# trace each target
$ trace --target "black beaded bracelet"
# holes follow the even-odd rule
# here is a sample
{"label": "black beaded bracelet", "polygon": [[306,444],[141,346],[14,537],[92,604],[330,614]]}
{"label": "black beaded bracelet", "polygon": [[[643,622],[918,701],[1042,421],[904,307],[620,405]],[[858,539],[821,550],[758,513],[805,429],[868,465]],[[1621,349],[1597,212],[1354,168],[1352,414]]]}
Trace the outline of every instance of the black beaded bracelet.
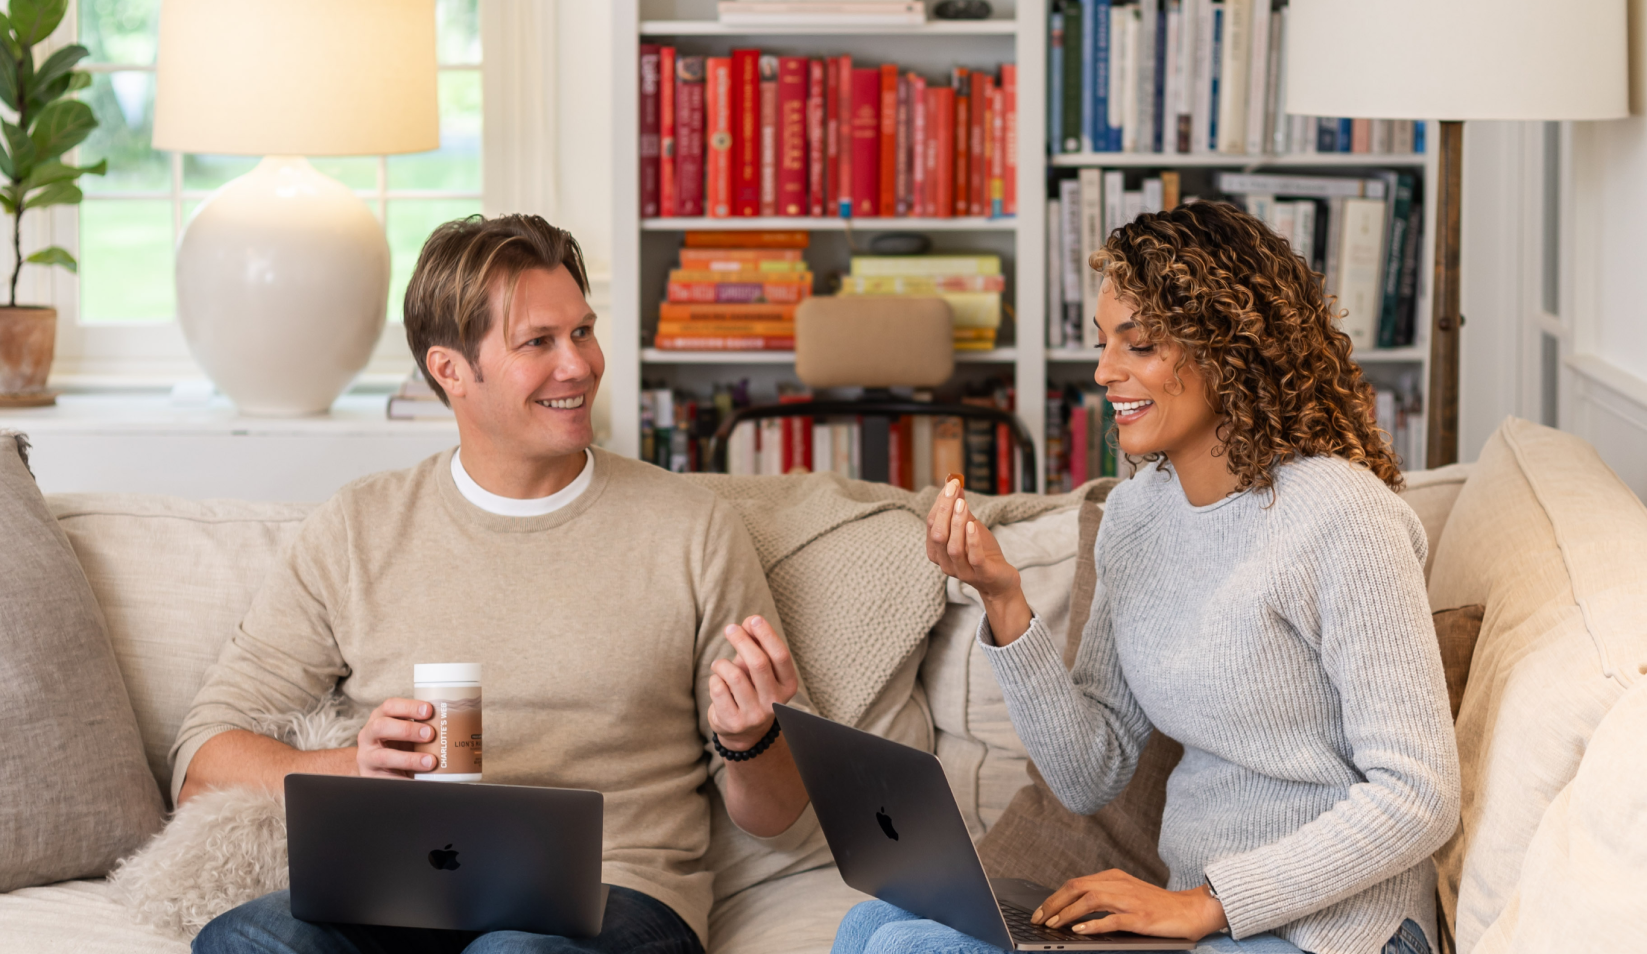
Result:
{"label": "black beaded bracelet", "polygon": [[712,743],[716,752],[725,760],[735,762],[747,761],[756,758],[767,750],[779,737],[781,730],[779,723],[774,719],[772,725],[765,735],[750,748],[744,751],[737,751],[729,750],[720,743],[717,734],[712,733]]}

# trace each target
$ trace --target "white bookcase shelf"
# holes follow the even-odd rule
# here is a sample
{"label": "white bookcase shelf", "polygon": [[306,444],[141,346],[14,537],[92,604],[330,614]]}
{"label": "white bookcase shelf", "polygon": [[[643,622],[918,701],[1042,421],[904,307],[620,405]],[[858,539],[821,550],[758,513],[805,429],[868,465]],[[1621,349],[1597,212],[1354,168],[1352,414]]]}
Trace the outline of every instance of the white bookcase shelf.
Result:
{"label": "white bookcase shelf", "polygon": [[[1104,153],[1045,155],[1047,0],[1000,0],[994,20],[962,22],[934,21],[906,28],[726,27],[715,21],[714,4],[705,0],[617,0],[613,3],[614,209],[612,324],[606,346],[613,449],[634,456],[640,449],[640,393],[643,377],[699,388],[709,382],[747,377],[766,382],[793,380],[792,352],[680,352],[641,348],[645,317],[654,311],[679,242],[674,235],[689,230],[807,230],[816,234],[808,257],[844,261],[860,232],[912,231],[931,233],[936,251],[993,251],[1004,258],[1015,338],[991,352],[956,353],[958,364],[1010,368],[1017,397],[1017,412],[1036,439],[1037,460],[1045,467],[1045,402],[1050,373],[1056,386],[1081,379],[1097,361],[1092,350],[1046,348],[1046,196],[1049,168],[1311,170],[1406,169],[1418,172],[1423,182],[1424,228],[1414,346],[1356,354],[1372,379],[1386,383],[1416,369],[1421,388],[1428,392],[1430,277],[1439,180],[1434,154],[1195,155]],[[639,217],[638,102],[638,45],[644,40],[722,55],[734,45],[757,45],[775,52],[819,56],[846,53],[865,63],[896,62],[937,82],[951,66],[991,68],[1010,61],[1018,65],[1017,216],[1009,218],[643,218]]]}

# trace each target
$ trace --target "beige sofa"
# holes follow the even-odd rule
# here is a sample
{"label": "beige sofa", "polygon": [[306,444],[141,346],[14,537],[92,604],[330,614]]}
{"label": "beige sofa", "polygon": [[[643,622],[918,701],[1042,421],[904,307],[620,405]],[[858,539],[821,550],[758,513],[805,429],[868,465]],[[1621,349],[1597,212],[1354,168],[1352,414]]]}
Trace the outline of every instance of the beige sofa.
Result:
{"label": "beige sofa", "polygon": [[[1459,724],[1466,793],[1461,831],[1439,856],[1446,910],[1458,923],[1460,950],[1470,952],[1491,925],[1495,931],[1480,951],[1512,949],[1516,925],[1494,924],[1508,908],[1525,923],[1536,921],[1538,899],[1519,896],[1520,862],[1551,803],[1577,774],[1587,741],[1620,697],[1647,672],[1647,512],[1581,440],[1513,419],[1489,443],[1478,464],[1410,475],[1407,495],[1431,537],[1431,598],[1436,610],[1478,602],[1487,609]],[[62,495],[48,499],[102,607],[156,785],[168,789],[167,749],[206,668],[247,605],[267,567],[311,508],[307,505],[185,500],[137,495]],[[887,682],[865,719],[899,740],[938,753],[970,830],[982,838],[1026,781],[1026,759],[986,665],[970,639],[979,609],[964,588],[951,584],[947,608],[924,648]],[[767,848],[733,836],[719,818],[710,859],[718,874],[710,950],[718,954],[827,951],[840,915],[863,897],[842,884],[821,841]],[[187,946],[137,923],[102,880],[81,880],[0,893],[0,954],[63,952],[182,952]],[[1004,547],[1023,570],[1031,601],[1062,634],[1077,549],[1078,510],[1068,507],[998,529]],[[913,711],[920,719],[883,717]]]}

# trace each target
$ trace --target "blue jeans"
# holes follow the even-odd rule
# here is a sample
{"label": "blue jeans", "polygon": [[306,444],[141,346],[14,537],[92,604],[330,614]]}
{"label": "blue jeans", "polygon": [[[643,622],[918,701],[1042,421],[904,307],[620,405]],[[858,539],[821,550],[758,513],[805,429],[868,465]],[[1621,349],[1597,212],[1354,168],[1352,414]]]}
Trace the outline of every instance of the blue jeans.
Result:
{"label": "blue jeans", "polygon": [[[1001,950],[939,923],[921,918],[883,901],[871,900],[858,904],[844,917],[835,937],[832,954],[1001,954]],[[1201,940],[1194,949],[1194,954],[1302,954],[1298,948],[1275,935],[1267,933],[1239,940],[1224,934],[1211,935]],[[1430,950],[1421,928],[1409,918],[1383,947],[1382,954],[1429,954]]]}
{"label": "blue jeans", "polygon": [[576,939],[508,931],[485,933],[306,922],[291,916],[289,891],[276,892],[240,906],[211,921],[193,941],[193,954],[424,954],[620,954],[704,954],[696,934],[671,908],[646,894],[611,885],[600,936]]}

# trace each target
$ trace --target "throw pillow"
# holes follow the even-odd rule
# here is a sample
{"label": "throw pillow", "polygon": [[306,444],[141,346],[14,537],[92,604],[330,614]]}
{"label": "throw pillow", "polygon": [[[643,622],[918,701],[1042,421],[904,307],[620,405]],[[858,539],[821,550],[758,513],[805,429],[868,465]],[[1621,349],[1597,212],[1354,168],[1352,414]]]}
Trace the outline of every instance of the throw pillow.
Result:
{"label": "throw pillow", "polygon": [[1469,673],[1475,647],[1481,629],[1485,608],[1481,603],[1435,612],[1433,618],[1442,661],[1452,714],[1455,720],[1458,715]]}
{"label": "throw pillow", "polygon": [[146,764],[135,718],[95,598],[65,535],[54,520],[26,465],[24,435],[0,430],[0,598],[0,805],[0,893],[28,886],[99,875],[160,827],[163,811],[160,791]]}
{"label": "throw pillow", "polygon": [[[1148,742],[1132,779],[1119,797],[1091,816],[1076,815],[1058,802],[1032,763],[1029,769],[1032,784],[1022,788],[979,845],[980,858],[991,876],[1025,878],[1053,888],[1072,878],[1116,867],[1155,884],[1165,885],[1168,873],[1157,847],[1168,777],[1182,755],[1182,746],[1157,731]],[[1097,485],[1081,504],[1080,529],[1075,573],[1070,595],[1069,618],[1064,654],[1066,666],[1073,664],[1096,590],[1095,542],[1103,511],[1100,505],[1112,484]]]}

